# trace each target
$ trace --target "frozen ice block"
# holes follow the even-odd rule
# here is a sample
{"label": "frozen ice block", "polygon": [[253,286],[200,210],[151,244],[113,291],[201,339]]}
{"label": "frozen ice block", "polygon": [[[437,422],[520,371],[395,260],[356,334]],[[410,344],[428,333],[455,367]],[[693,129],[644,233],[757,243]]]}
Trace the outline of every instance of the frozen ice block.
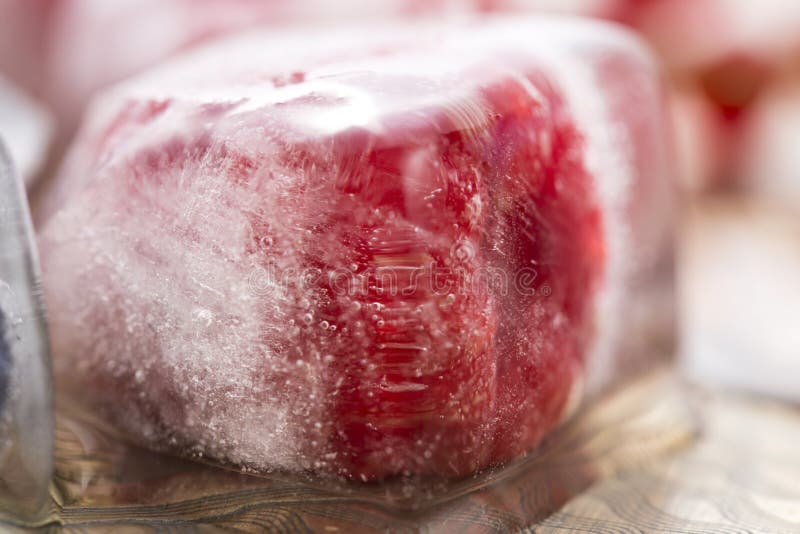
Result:
{"label": "frozen ice block", "polygon": [[112,90],[96,103],[62,173],[60,206],[39,237],[58,373],[64,390],[83,399],[139,443],[260,470],[311,470],[367,480],[398,474],[464,475],[526,453],[575,409],[584,389],[594,395],[624,373],[642,365],[642,346],[654,353],[654,330],[668,323],[642,295],[660,295],[650,281],[668,265],[670,188],[657,72],[637,40],[613,26],[560,19],[523,19],[473,22],[248,35],[205,48]]}

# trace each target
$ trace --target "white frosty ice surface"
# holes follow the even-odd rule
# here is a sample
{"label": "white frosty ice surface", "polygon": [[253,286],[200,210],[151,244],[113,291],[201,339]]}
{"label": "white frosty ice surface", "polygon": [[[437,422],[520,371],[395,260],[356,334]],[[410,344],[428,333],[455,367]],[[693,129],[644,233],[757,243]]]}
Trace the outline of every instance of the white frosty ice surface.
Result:
{"label": "white frosty ice surface", "polygon": [[[497,80],[512,80],[536,99],[545,99],[525,76],[535,70],[563,97],[585,143],[583,162],[592,175],[602,210],[606,258],[600,295],[594,304],[595,329],[588,353],[587,386],[596,393],[620,371],[615,366],[623,308],[665,248],[668,199],[657,77],[650,59],[635,40],[612,26],[566,19],[497,19],[488,22],[250,34],[204,48],[109,91],[96,103],[59,179],[60,210],[51,217],[40,239],[58,373],[69,387],[104,403],[119,425],[142,442],[160,448],[175,448],[261,469],[308,469],[336,462],[337,449],[325,446],[338,424],[327,412],[331,358],[336,319],[315,317],[321,296],[264,276],[265,268],[295,274],[315,261],[341,261],[334,243],[339,228],[316,229],[313,222],[331,220],[338,208],[315,178],[339,141],[347,132],[369,132],[372,140],[415,132],[447,134],[449,128],[482,130],[486,106],[480,91]],[[435,343],[445,335],[469,347],[492,329],[490,313],[478,313],[481,324],[459,323],[436,308],[464,304],[449,294],[445,300],[418,303],[419,327]],[[389,240],[375,233],[373,248],[405,248],[424,240],[432,251],[451,249],[444,230],[421,225]],[[409,160],[403,186],[409,213],[436,202],[437,189],[422,197],[414,174],[438,165],[423,148]],[[485,369],[478,355],[473,365],[475,383],[449,395],[461,421],[480,417]],[[349,301],[339,312],[355,350],[365,327],[351,318],[364,312],[359,301]],[[402,301],[392,309],[376,304],[371,318],[380,329],[395,313],[410,316]],[[383,383],[383,390],[399,394],[436,387],[424,382]],[[467,227],[479,225],[486,200],[476,194],[469,203]],[[380,225],[386,213],[360,213],[356,203],[353,217],[367,225]],[[417,367],[419,377],[442,372],[433,358]],[[428,348],[404,342],[386,349],[424,352]],[[534,141],[547,153],[550,140],[543,130]],[[535,333],[526,342],[535,350],[547,350]],[[435,453],[434,442],[418,460],[422,464]],[[319,325],[319,333],[308,334],[309,324]],[[552,328],[558,331],[564,318],[556,317]],[[459,172],[478,172],[475,164]],[[466,238],[467,251],[478,245]],[[350,176],[356,182],[374,177]]]}

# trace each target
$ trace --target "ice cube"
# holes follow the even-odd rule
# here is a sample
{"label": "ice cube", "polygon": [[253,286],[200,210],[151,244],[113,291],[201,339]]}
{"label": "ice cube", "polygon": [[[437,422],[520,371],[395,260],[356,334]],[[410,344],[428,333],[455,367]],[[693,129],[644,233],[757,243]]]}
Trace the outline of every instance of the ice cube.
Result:
{"label": "ice cube", "polygon": [[620,19],[636,28],[653,44],[671,71],[671,78],[675,81],[679,160],[686,163],[682,177],[693,189],[717,189],[740,185],[760,187],[763,176],[750,176],[740,171],[745,162],[740,154],[753,150],[748,145],[752,136],[749,124],[763,101],[768,100],[775,84],[782,85],[794,79],[797,52],[800,47],[800,34],[796,31],[800,20],[800,3],[789,0],[775,0],[766,5],[744,0],[654,0],[646,2],[629,1],[620,12]]}
{"label": "ice cube", "polygon": [[[656,308],[635,303],[667,256],[670,190],[656,70],[636,39],[614,27],[590,22],[522,18],[353,29],[258,33],[213,45],[112,90],[97,102],[61,176],[59,208],[39,238],[58,374],[66,391],[82,398],[139,443],[258,469],[316,470],[364,480],[405,473],[462,476],[527,452],[574,409],[584,384],[594,394],[643,359],[631,351],[644,337],[642,323]],[[625,342],[618,334],[625,313]]]}

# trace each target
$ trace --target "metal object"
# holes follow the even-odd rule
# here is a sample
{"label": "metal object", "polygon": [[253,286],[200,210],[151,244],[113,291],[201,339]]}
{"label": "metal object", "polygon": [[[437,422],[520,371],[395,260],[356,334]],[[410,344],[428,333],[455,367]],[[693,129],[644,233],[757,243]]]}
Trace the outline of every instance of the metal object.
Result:
{"label": "metal object", "polygon": [[11,512],[22,520],[35,520],[49,502],[49,487],[53,466],[53,445],[52,394],[48,343],[40,289],[36,251],[24,187],[10,159],[5,145],[0,140],[0,508]]}

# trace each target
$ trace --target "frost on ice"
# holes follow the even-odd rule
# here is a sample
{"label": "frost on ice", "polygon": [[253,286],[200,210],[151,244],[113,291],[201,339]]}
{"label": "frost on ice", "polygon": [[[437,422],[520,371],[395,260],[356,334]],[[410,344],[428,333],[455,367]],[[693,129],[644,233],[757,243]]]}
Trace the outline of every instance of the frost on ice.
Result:
{"label": "frost on ice", "polygon": [[[584,378],[596,390],[613,375],[618,313],[630,292],[629,283],[654,265],[659,254],[658,225],[637,214],[665,198],[660,183],[665,162],[656,147],[661,137],[660,110],[651,64],[636,42],[617,30],[594,23],[526,19],[442,26],[409,26],[358,34],[344,30],[247,36],[214,45],[108,92],[98,102],[60,177],[59,206],[40,237],[57,372],[65,389],[82,398],[139,443],[261,470],[314,470],[367,480],[398,474],[464,475],[529,451],[575,407],[587,367],[603,379]],[[623,110],[619,103],[632,84],[638,97]],[[640,225],[657,227],[642,240]]]}

